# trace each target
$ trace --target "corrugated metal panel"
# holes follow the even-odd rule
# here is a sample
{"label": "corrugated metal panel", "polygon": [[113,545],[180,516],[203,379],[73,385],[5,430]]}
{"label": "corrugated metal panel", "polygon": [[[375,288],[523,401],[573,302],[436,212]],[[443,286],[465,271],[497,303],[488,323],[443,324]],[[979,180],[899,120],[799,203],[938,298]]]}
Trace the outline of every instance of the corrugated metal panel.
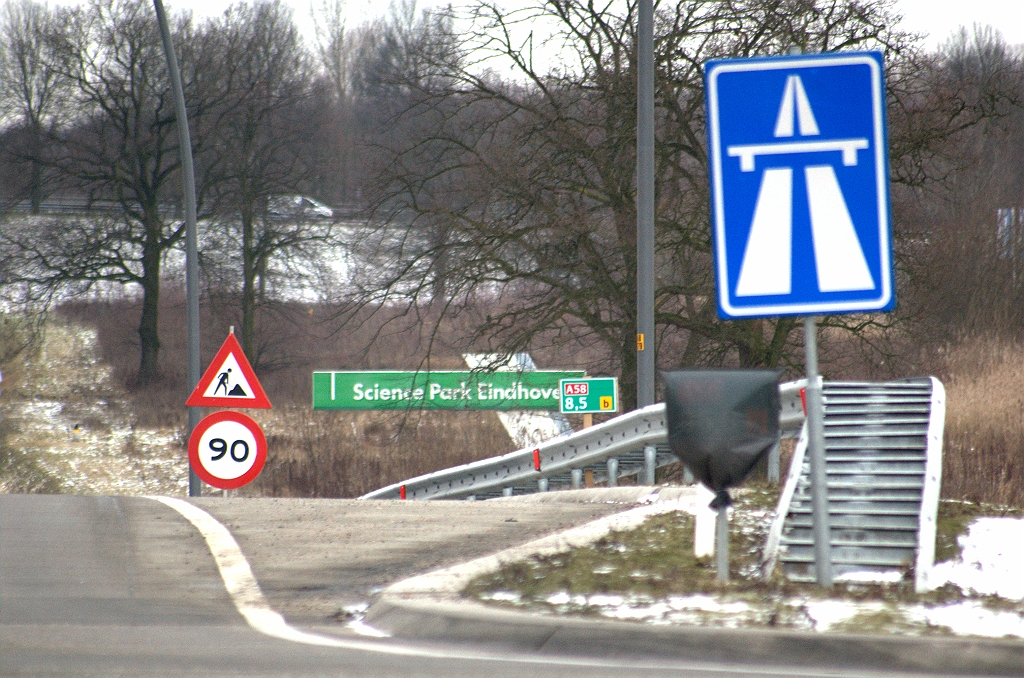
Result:
{"label": "corrugated metal panel", "polygon": [[[572,470],[591,471],[596,483],[606,482],[608,478],[608,459],[617,459],[617,475],[622,477],[636,474],[644,465],[644,447],[656,447],[656,468],[678,461],[668,448],[664,404],[657,404],[625,414],[587,429],[498,457],[494,457],[405,480],[364,495],[363,499],[399,499],[404,492],[405,499],[481,499],[500,496],[505,492],[521,494],[539,491],[539,480],[546,479],[549,490],[572,487]],[[803,417],[800,392],[806,381],[783,383],[779,386],[781,407],[779,424],[783,432],[799,430]],[[540,463],[540,471],[536,467],[535,451]]]}
{"label": "corrugated metal panel", "polygon": [[[881,577],[896,572],[906,576],[915,569],[918,589],[924,589],[934,550],[934,522],[941,465],[941,429],[944,416],[944,392],[940,383],[931,378],[881,384],[825,382],[825,452],[834,576],[838,579],[857,573],[858,578],[873,572]],[[780,513],[766,549],[766,572],[773,568],[776,556],[785,574],[793,580],[815,581],[809,462],[803,457],[806,444],[802,439],[779,508]]]}

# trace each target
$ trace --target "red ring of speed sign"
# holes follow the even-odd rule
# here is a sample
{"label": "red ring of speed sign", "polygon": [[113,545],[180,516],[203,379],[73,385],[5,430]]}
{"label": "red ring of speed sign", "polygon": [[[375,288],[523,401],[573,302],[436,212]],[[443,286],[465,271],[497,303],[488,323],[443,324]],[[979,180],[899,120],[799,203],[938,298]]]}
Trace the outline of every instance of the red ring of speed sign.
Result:
{"label": "red ring of speed sign", "polygon": [[242,487],[257,477],[265,464],[267,453],[266,439],[260,426],[250,416],[234,411],[218,411],[204,418],[194,429],[189,440],[189,460],[192,468],[203,481],[216,488],[228,490]]}

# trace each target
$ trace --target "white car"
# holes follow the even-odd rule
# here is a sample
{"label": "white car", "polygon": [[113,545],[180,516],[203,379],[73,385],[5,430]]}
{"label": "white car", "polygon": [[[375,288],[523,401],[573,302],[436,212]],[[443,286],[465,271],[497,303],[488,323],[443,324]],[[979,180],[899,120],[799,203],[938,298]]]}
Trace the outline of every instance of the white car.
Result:
{"label": "white car", "polygon": [[296,195],[284,195],[280,196],[273,196],[268,199],[268,213],[271,217],[282,218],[327,219],[333,219],[334,214],[332,208],[308,196]]}

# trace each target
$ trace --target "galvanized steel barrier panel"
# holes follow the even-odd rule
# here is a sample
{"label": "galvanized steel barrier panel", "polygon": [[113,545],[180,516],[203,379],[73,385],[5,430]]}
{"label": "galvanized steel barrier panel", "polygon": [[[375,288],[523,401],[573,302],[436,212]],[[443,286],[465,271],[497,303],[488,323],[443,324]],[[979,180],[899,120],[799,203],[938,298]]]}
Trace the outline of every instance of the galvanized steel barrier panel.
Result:
{"label": "galvanized steel barrier panel", "polygon": [[[668,449],[664,404],[660,403],[634,411],[567,436],[552,439],[533,447],[424,475],[397,483],[364,495],[362,499],[480,499],[571,487],[580,482],[580,475],[591,471],[594,482],[607,482],[610,475],[616,479],[640,473],[646,468],[645,447],[655,447],[655,466],[660,467],[678,460]],[[780,428],[784,431],[797,431],[804,420],[800,394],[806,380],[780,384]]]}
{"label": "galvanized steel barrier panel", "polygon": [[[878,384],[830,382],[825,384],[825,449],[833,570],[837,579],[889,580],[900,579],[913,567],[916,590],[924,591],[933,562],[937,509],[941,476],[941,453],[945,405],[944,387],[936,378],[926,378]],[[764,571],[768,575],[779,561],[790,580],[815,581],[809,470],[805,456],[806,436],[802,434],[795,451],[788,478],[780,498],[778,512],[766,545]]]}

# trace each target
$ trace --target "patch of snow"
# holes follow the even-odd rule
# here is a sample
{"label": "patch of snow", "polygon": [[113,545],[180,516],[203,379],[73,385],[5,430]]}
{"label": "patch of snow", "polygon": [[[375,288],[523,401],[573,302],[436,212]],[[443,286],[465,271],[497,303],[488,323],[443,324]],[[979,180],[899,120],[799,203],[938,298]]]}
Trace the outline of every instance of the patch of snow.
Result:
{"label": "patch of snow", "polygon": [[804,604],[807,615],[811,620],[816,631],[826,631],[837,624],[844,622],[863,612],[873,612],[880,611],[886,607],[883,603],[840,600],[807,600]]}
{"label": "patch of snow", "polygon": [[957,634],[999,638],[1007,636],[1024,638],[1024,620],[1019,613],[1010,611],[1000,611],[987,609],[979,601],[966,601],[933,608],[928,608],[921,606],[908,610],[908,614],[934,625],[947,627]]}
{"label": "patch of snow", "polygon": [[736,614],[751,610],[750,606],[742,602],[724,603],[710,596],[699,595],[691,596],[673,596],[668,599],[668,604],[674,611],[693,610],[708,612]]}
{"label": "patch of snow", "polygon": [[986,517],[978,519],[970,525],[968,533],[960,538],[962,553],[960,561],[940,563],[933,568],[929,578],[929,586],[938,587],[948,582],[966,591],[973,591],[980,595],[994,595],[1013,600],[1024,600],[1024,579],[1021,575],[1021,564],[1024,560],[1024,519],[999,517]]}
{"label": "patch of snow", "polygon": [[708,621],[705,615],[722,615],[716,623],[727,626],[741,626],[754,610],[748,604],[741,602],[723,603],[709,596],[674,596],[662,601],[639,600],[626,600],[620,596],[610,595],[593,595],[588,598],[588,605],[602,608],[599,613],[605,617],[622,620],[642,621],[656,624],[677,623],[701,624]]}
{"label": "patch of snow", "polygon": [[671,610],[665,603],[655,603],[655,604],[639,607],[635,607],[628,605],[621,605],[609,610],[605,610],[601,612],[602,616],[616,619],[640,621],[661,619]]}
{"label": "patch of snow", "polygon": [[96,330],[71,324],[55,323],[49,325],[39,355],[26,362],[25,382],[18,395],[0,404],[0,415],[16,423],[16,429],[9,439],[12,446],[33,457],[42,472],[57,481],[65,492],[130,495],[145,494],[183,494],[188,484],[187,458],[177,430],[136,429],[127,396],[112,380],[110,368],[100,362]]}
{"label": "patch of snow", "polygon": [[836,581],[860,582],[881,583],[899,583],[903,578],[903,573],[898,571],[881,571],[859,570],[841,574],[835,577]]}
{"label": "patch of snow", "polygon": [[353,631],[356,634],[369,637],[384,638],[390,637],[392,635],[385,631],[376,628],[365,623],[361,620],[355,620],[346,624],[346,627]]}
{"label": "patch of snow", "polygon": [[518,602],[522,599],[519,593],[508,591],[498,591],[487,595],[486,598],[490,600],[505,602]]}

